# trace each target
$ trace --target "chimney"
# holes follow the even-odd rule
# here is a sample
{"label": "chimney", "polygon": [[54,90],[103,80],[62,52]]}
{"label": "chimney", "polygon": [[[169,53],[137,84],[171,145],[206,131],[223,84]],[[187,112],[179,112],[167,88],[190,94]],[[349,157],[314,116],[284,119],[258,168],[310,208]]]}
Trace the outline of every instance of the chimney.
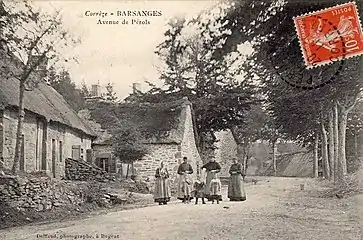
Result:
{"label": "chimney", "polygon": [[100,85],[96,84],[94,85],[92,85],[91,88],[91,96],[94,97],[100,97]]}
{"label": "chimney", "polygon": [[133,92],[134,94],[138,94],[141,90],[141,84],[139,83],[133,83]]}

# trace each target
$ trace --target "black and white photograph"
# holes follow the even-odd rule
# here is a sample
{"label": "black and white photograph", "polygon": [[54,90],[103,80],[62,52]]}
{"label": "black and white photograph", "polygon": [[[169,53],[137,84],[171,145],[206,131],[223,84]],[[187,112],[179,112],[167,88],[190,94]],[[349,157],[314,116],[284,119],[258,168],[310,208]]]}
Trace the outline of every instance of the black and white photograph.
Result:
{"label": "black and white photograph", "polygon": [[90,0],[0,0],[0,240],[83,240],[87,239],[152,240],[363,240],[363,0]]}

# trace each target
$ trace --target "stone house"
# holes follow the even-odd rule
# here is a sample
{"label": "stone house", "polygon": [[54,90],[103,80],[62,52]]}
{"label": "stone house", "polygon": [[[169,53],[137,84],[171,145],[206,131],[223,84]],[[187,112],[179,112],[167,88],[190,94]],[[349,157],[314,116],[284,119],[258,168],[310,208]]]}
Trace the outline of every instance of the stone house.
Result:
{"label": "stone house", "polygon": [[[91,148],[91,143],[97,136],[80,117],[71,109],[62,96],[51,87],[43,80],[35,81],[41,78],[37,73],[32,73],[30,77],[32,81],[40,82],[32,91],[25,91],[24,96],[24,107],[25,115],[23,127],[23,133],[21,145],[20,170],[26,172],[33,172],[44,171],[52,177],[59,178],[64,177],[65,158],[82,159],[87,160],[87,150]],[[13,162],[16,138],[19,90],[19,80],[12,77],[0,76],[0,156],[4,168],[11,169]],[[0,68],[6,65],[12,67],[14,71],[19,71],[21,65],[15,57],[11,58],[2,52],[0,53]]]}
{"label": "stone house", "polygon": [[93,157],[93,163],[105,171],[109,173],[119,173],[122,167],[120,161],[119,163],[119,159],[115,157],[112,153],[112,146],[108,143],[104,141],[99,141],[92,143]]}
{"label": "stone house", "polygon": [[[131,170],[133,174],[144,180],[153,181],[156,169],[163,160],[171,175],[173,181],[177,175],[177,169],[184,156],[188,157],[190,163],[194,170],[194,177],[202,163],[196,144],[196,135],[195,126],[193,118],[193,110],[192,105],[188,99],[185,98],[181,100],[165,103],[163,108],[159,108],[157,104],[145,103],[150,105],[150,107],[142,108],[134,113],[133,123],[138,126],[143,136],[141,140],[142,144],[146,146],[147,154],[141,159],[135,162]],[[128,168],[127,164],[121,164],[118,159],[112,155],[112,147],[106,141],[101,142],[93,142],[93,147],[94,163],[100,167],[105,167],[105,170],[114,173],[121,173],[124,177]],[[149,108],[155,109],[150,112]]]}
{"label": "stone house", "polygon": [[[171,179],[174,180],[177,175],[177,169],[184,156],[188,157],[190,163],[194,170],[194,177],[202,164],[196,143],[196,136],[195,123],[193,117],[193,110],[191,102],[186,98],[181,99],[181,100],[168,103],[170,109],[173,113],[163,114],[161,108],[159,114],[157,111],[154,116],[148,116],[142,121],[150,121],[151,118],[160,118],[163,124],[163,128],[167,129],[167,133],[162,135],[154,135],[157,126],[152,127],[151,137],[146,138],[142,141],[148,147],[148,154],[139,161],[135,162],[134,167],[135,173],[145,179],[153,180],[154,178],[156,168],[160,166],[162,160],[167,167],[171,175]],[[171,125],[170,122],[174,122]],[[167,127],[164,125],[170,125]]]}

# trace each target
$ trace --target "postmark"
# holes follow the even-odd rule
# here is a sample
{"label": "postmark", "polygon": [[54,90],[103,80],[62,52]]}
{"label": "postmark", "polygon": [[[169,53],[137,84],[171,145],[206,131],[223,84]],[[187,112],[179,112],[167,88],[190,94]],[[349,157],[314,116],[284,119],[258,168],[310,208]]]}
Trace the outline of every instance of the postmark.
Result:
{"label": "postmark", "polygon": [[[329,49],[329,63],[321,63],[319,56],[322,55],[327,54],[327,48],[324,48],[324,45],[320,44],[307,49],[296,41],[293,50],[302,46],[303,51],[309,52],[308,59],[311,60],[311,66],[307,67],[306,63],[300,60],[302,56],[297,56],[296,58],[292,57],[285,61],[297,63],[295,68],[285,68],[285,72],[282,68],[276,69],[276,72],[284,82],[293,87],[308,90],[316,89],[322,87],[338,78],[345,65],[346,51],[344,38],[339,35],[339,41],[336,41],[336,44],[334,48]],[[330,20],[322,18],[316,15],[316,19],[324,23],[326,28],[331,31],[336,31],[337,29],[339,34],[338,27],[333,24]]]}
{"label": "postmark", "polygon": [[363,54],[363,37],[362,30],[357,8],[354,2],[350,2],[345,4],[339,5],[319,11],[305,14],[294,18],[295,27],[297,32],[304,61],[307,70],[315,67],[333,63],[333,62]]}

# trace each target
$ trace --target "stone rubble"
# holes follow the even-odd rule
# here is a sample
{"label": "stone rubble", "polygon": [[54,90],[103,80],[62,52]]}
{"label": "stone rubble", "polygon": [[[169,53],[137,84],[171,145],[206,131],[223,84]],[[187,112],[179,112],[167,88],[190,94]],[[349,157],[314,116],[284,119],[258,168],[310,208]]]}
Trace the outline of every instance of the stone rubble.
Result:
{"label": "stone rubble", "polygon": [[69,158],[67,158],[65,162],[65,178],[66,180],[87,181],[96,181],[100,182],[115,181],[115,176],[112,176],[114,175],[108,173],[102,169],[93,164],[91,164],[82,160],[77,160]]}

